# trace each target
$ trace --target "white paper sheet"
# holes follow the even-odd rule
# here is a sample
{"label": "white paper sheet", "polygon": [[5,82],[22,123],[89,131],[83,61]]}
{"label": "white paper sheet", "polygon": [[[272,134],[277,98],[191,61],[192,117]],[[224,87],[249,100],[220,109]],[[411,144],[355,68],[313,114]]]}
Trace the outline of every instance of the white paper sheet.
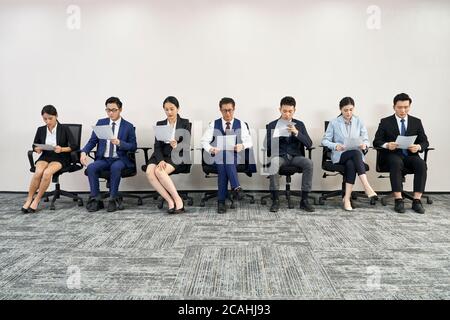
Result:
{"label": "white paper sheet", "polygon": [[162,141],[168,143],[172,139],[173,133],[173,127],[172,127],[169,125],[164,125],[158,126],[154,125],[153,127],[155,134],[155,136],[158,141]]}
{"label": "white paper sheet", "polygon": [[55,146],[44,144],[35,144],[33,145],[43,150],[50,151],[54,151]]}
{"label": "white paper sheet", "polygon": [[110,140],[114,138],[114,134],[113,134],[111,126],[107,125],[103,125],[101,126],[92,126],[93,129],[98,138],[101,139]]}
{"label": "white paper sheet", "polygon": [[235,144],[236,146],[236,135],[226,135],[224,136],[217,136],[217,148],[219,148],[221,150],[234,150]]}
{"label": "white paper sheet", "polygon": [[290,136],[290,132],[288,130],[288,126],[290,125],[294,125],[294,123],[292,122],[281,119],[279,119],[276,126],[274,130],[273,136],[274,138],[281,137],[288,137]]}
{"label": "white paper sheet", "polygon": [[344,140],[344,144],[345,150],[357,150],[361,147],[359,147],[362,143],[362,139],[358,138],[345,138]]}
{"label": "white paper sheet", "polygon": [[396,141],[394,141],[398,144],[398,148],[401,149],[408,149],[415,141],[417,137],[417,135],[411,136],[404,136],[398,135]]}

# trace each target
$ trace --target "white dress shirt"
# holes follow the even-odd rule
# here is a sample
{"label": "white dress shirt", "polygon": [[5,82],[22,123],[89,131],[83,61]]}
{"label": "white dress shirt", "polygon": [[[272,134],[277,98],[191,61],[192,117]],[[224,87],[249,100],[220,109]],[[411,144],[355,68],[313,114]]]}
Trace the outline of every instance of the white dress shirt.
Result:
{"label": "white dress shirt", "polygon": [[[114,138],[117,139],[120,127],[121,122],[121,118],[120,118],[114,122],[117,124],[115,125],[114,134]],[[110,147],[110,140],[107,140],[106,143],[106,150],[104,156],[105,157],[109,157]],[[117,145],[114,145],[113,155],[113,159],[114,158],[118,157],[117,152]],[[111,127],[112,129],[112,124],[113,122],[110,118],[110,122],[109,124]]]}
{"label": "white dress shirt", "polygon": [[45,144],[53,146],[57,146],[57,129],[58,125],[57,123],[51,132],[47,125],[47,128]]}
{"label": "white dress shirt", "polygon": [[[209,126],[203,135],[201,139],[201,144],[202,148],[208,152],[213,148],[210,143],[213,139],[214,131],[214,125],[215,121],[211,121],[213,122],[210,122]],[[241,135],[242,143],[244,147],[244,149],[251,148],[253,145],[251,137],[248,129],[245,123],[246,122],[241,121]],[[233,128],[234,118],[230,121],[226,121],[222,118],[222,122],[223,130],[226,131],[226,122],[230,122],[230,129],[232,129]]]}

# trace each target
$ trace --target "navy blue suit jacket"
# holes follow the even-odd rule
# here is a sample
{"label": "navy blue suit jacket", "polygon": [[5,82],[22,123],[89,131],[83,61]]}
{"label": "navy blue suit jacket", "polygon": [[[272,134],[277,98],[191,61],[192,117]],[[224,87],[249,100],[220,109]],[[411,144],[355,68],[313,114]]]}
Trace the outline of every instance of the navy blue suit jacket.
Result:
{"label": "navy blue suit jacket", "polygon": [[[134,163],[131,161],[127,155],[128,152],[135,152],[137,148],[137,144],[136,140],[135,129],[133,125],[129,122],[122,118],[121,117],[121,121],[118,134],[118,138],[120,141],[120,146],[121,147],[117,146],[117,154],[120,159],[124,162],[127,167],[134,167]],[[106,144],[107,140],[103,139],[99,139],[93,131],[89,140],[81,151],[87,153],[88,153],[97,146],[96,160],[100,160],[104,158],[104,156],[106,149]],[[96,126],[109,125],[111,119],[107,118],[104,118],[97,121]]]}

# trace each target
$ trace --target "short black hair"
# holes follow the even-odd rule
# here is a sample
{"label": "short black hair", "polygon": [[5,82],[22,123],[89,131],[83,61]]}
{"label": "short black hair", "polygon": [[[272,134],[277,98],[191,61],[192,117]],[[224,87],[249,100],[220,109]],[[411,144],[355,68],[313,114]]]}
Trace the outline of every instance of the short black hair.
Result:
{"label": "short black hair", "polygon": [[343,98],[342,98],[339,104],[339,108],[341,109],[346,106],[349,105],[355,106],[355,103],[353,98],[349,97],[345,97]]}
{"label": "short black hair", "polygon": [[118,97],[111,97],[107,99],[105,103],[105,107],[108,104],[113,103],[117,105],[120,110],[122,107],[122,103]]}
{"label": "short black hair", "polygon": [[296,101],[293,97],[289,96],[286,96],[282,98],[280,102],[280,107],[284,105],[296,107]]}
{"label": "short black hair", "polygon": [[395,106],[398,101],[409,101],[410,105],[412,103],[412,99],[410,98],[408,94],[404,93],[399,93],[401,94],[397,94],[394,98],[393,100],[394,106]]}
{"label": "short black hair", "polygon": [[177,98],[173,96],[168,96],[163,102],[163,108],[165,103],[170,103],[176,106],[177,109],[179,109],[179,102]]}
{"label": "short black hair", "polygon": [[57,112],[56,108],[52,105],[48,105],[44,106],[41,112],[41,115],[45,115],[43,114],[46,113],[53,116],[57,116]]}
{"label": "short black hair", "polygon": [[235,101],[232,98],[226,97],[225,97],[221,99],[219,103],[219,107],[221,110],[221,107],[225,104],[232,104],[234,109],[235,105]]}

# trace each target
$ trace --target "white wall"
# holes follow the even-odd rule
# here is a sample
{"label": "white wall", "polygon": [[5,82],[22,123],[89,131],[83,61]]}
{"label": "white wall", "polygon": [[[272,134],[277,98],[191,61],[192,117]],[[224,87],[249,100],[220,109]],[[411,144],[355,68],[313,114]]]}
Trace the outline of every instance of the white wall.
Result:
{"label": "white wall", "polygon": [[[137,126],[138,145],[151,145],[153,141],[152,123],[165,117],[160,103],[168,95],[176,95],[181,103],[181,115],[194,121],[194,145],[198,147],[201,134],[209,121],[219,117],[218,100],[224,96],[234,97],[237,103],[235,116],[248,122],[253,129],[264,128],[265,124],[276,118],[279,99],[285,95],[292,95],[298,100],[297,117],[305,122],[315,145],[319,146],[323,130],[323,121],[338,115],[338,100],[347,95],[354,97],[357,103],[356,112],[366,123],[372,141],[380,118],[392,114],[392,97],[399,92],[408,92],[414,100],[410,113],[422,119],[431,144],[438,150],[430,154],[427,190],[432,191],[450,191],[450,171],[446,170],[450,152],[447,142],[450,100],[449,85],[450,55],[450,4],[449,0],[423,1],[304,1],[182,0],[160,1],[0,1],[0,106],[2,113],[0,149],[1,191],[26,191],[30,179],[26,151],[30,148],[37,126],[43,125],[39,110],[47,103],[57,106],[61,122],[80,123],[84,124],[83,143],[88,139],[90,125],[104,115],[104,100],[111,95],[119,96],[124,103],[123,116]],[[197,165],[190,176],[176,177],[181,189],[215,188],[215,180],[205,180]],[[312,154],[315,165],[314,189],[332,189],[340,186],[340,178],[323,179],[320,165],[321,151]],[[88,190],[88,183],[82,172],[62,177],[63,188],[75,190]],[[149,190],[143,173],[139,172],[138,176],[122,182],[123,190]],[[368,29],[368,7],[374,4],[381,8],[381,30]],[[367,157],[371,166],[370,179],[378,190],[389,190],[389,180],[379,180],[375,171],[375,151]],[[241,178],[246,189],[265,189],[269,182],[259,176],[253,179]],[[73,16],[66,11],[72,3],[81,9],[81,28],[72,30]],[[299,177],[293,181],[299,187]]]}

